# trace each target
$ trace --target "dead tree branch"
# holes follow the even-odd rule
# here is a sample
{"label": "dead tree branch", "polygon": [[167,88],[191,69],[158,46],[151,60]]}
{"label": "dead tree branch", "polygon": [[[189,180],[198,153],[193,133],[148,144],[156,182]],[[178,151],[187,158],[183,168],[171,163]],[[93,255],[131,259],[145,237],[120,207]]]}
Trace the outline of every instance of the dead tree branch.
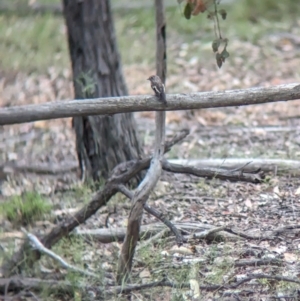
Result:
{"label": "dead tree branch", "polygon": [[37,250],[41,253],[46,255],[52,258],[56,261],[59,262],[62,267],[68,270],[83,274],[84,275],[93,277],[98,278],[100,278],[100,276],[96,274],[69,264],[62,258],[61,257],[50,250],[44,247],[44,246],[39,240],[36,236],[31,233],[27,232],[23,227],[22,231],[26,236],[30,243],[33,248],[33,249]]}
{"label": "dead tree branch", "polygon": [[[165,111],[156,112],[155,124],[156,123],[154,155],[151,162],[150,167],[144,179],[135,192],[132,201],[132,205],[128,220],[127,230],[118,263],[117,278],[118,283],[120,284],[127,281],[130,275],[132,266],[133,258],[138,240],[140,235],[140,229],[144,206],[145,206],[151,192],[156,185],[160,177],[162,170],[161,162],[163,158],[165,146],[165,119],[166,115]],[[155,0],[156,22],[156,35],[157,39],[156,56],[156,64],[157,74],[161,79],[163,83],[165,83],[166,73],[166,47],[165,22],[163,0]]]}
{"label": "dead tree branch", "polygon": [[263,179],[263,173],[258,170],[253,171],[253,168],[250,173],[249,170],[247,173],[242,169],[239,170],[237,169],[233,171],[220,168],[208,167],[203,166],[198,168],[191,165],[183,165],[171,163],[167,160],[163,160],[163,169],[169,172],[177,173],[181,173],[193,175],[210,179],[216,178],[233,182],[240,181],[254,183],[260,183]]}
{"label": "dead tree branch", "polygon": [[273,172],[277,173],[284,172],[289,172],[295,175],[299,175],[300,165],[300,161],[295,160],[273,159],[240,158],[237,159],[233,158],[228,158],[222,159],[217,158],[213,159],[190,159],[186,160],[179,159],[169,160],[168,162],[172,164],[182,164],[188,166],[192,168],[196,166],[197,169],[202,170],[214,168],[221,168],[221,170],[227,170],[231,172],[239,171],[243,174],[256,172],[260,170],[264,172]]}
{"label": "dead tree branch", "polygon": [[[183,244],[183,237],[180,232],[177,229],[168,219],[164,217],[162,213],[159,212],[155,209],[145,204],[144,207],[145,211],[154,216],[167,226],[174,234],[176,238],[177,245],[180,246]],[[125,195],[131,200],[132,200],[134,195],[130,190],[125,187],[125,185],[119,185],[118,189],[121,192]]]}
{"label": "dead tree branch", "polygon": [[[228,240],[239,240],[240,237],[224,230],[219,232],[211,232],[209,231],[215,229],[215,226],[207,224],[196,222],[188,222],[186,223],[174,223],[174,226],[181,231],[188,233],[188,232],[193,233],[190,235],[185,235],[183,240],[188,240],[195,239],[194,234],[205,232],[206,236],[199,234],[207,238],[207,232],[211,240],[224,238]],[[87,239],[92,238],[102,243],[108,243],[114,241],[121,241],[125,238],[126,228],[122,227],[118,228],[112,228],[90,229],[83,229],[85,230],[78,229],[73,233],[76,235],[82,236]],[[165,227],[162,223],[154,223],[153,224],[145,225],[141,226],[140,233],[140,237],[146,239],[162,231]]]}
{"label": "dead tree branch", "polygon": [[186,94],[184,93],[167,95],[168,106],[166,107],[158,101],[155,97],[147,95],[131,96],[112,97],[92,99],[61,101],[51,102],[43,104],[18,106],[3,108],[0,109],[0,125],[13,124],[43,120],[80,116],[103,115],[110,115],[119,113],[145,111],[183,110],[213,108],[220,107],[241,106],[283,101],[288,101],[300,99],[300,83],[280,85],[265,88],[252,88],[240,90],[232,90],[216,92],[201,92]]}

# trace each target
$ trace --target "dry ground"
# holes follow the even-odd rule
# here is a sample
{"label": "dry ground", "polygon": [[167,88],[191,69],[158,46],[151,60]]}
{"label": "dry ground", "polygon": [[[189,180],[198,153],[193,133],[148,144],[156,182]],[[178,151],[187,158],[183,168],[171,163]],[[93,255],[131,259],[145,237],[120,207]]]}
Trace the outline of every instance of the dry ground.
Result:
{"label": "dry ground", "polygon": [[[232,183],[215,180],[210,181],[193,177],[163,174],[162,178],[148,203],[164,213],[173,222],[210,224],[216,227],[223,226],[248,234],[248,237],[222,241],[197,240],[186,244],[182,250],[175,249],[175,239],[159,238],[137,251],[134,267],[134,281],[138,283],[167,278],[178,283],[185,283],[194,278],[201,286],[219,285],[218,289],[209,290],[201,289],[197,300],[299,300],[300,296],[300,180],[287,173],[279,175],[270,173],[263,184]],[[181,128],[190,128],[190,134],[181,144],[174,147],[167,157],[172,159],[183,158],[272,158],[299,160],[300,154],[300,100],[288,103],[284,102],[255,106],[185,112],[167,112],[167,137],[172,137]],[[170,34],[169,72],[167,82],[168,92],[211,91],[272,85],[299,81],[300,49],[300,21],[290,26],[281,25],[282,30],[264,34],[254,42],[235,37],[228,46],[232,55],[221,70],[217,69],[209,43],[203,45],[199,40],[183,43],[183,37],[177,40]],[[28,230],[44,232],[88,201],[93,193],[93,188],[80,183],[76,167],[75,139],[70,120],[66,119],[0,127],[0,163],[14,161],[19,164],[37,166],[74,167],[65,172],[46,174],[31,172],[13,172],[6,178],[0,174],[0,204],[11,200],[11,196],[18,195],[26,191],[36,191],[53,207],[47,217],[28,226]],[[0,81],[0,106],[16,105],[72,98],[71,76],[67,65],[63,73],[49,67],[47,72],[36,74],[2,71]],[[120,243],[102,244],[95,237],[87,243],[82,236],[58,243],[54,250],[72,263],[103,272],[114,272]],[[106,206],[79,228],[88,229],[111,227],[124,227],[129,210],[129,201],[117,194]],[[130,94],[151,94],[145,75],[153,73],[153,61],[140,64],[127,63],[123,66]],[[193,300],[187,288],[155,288],[132,293],[132,300]],[[19,228],[2,215],[1,220],[0,249],[10,253],[21,243]],[[151,153],[154,128],[153,113],[135,113],[140,135],[145,145],[145,153]],[[24,275],[41,275],[65,272],[55,263],[44,257],[34,270],[24,272]],[[249,274],[265,274],[296,279],[298,283],[263,278],[253,279],[234,287],[241,280]],[[41,300],[85,300],[78,290],[71,296],[40,295]],[[145,213],[142,224],[157,223],[156,219]],[[78,281],[78,277],[68,274],[69,280]],[[113,296],[110,300],[119,300],[119,296]],[[197,257],[198,263],[191,263]],[[81,282],[89,280],[80,277]]]}

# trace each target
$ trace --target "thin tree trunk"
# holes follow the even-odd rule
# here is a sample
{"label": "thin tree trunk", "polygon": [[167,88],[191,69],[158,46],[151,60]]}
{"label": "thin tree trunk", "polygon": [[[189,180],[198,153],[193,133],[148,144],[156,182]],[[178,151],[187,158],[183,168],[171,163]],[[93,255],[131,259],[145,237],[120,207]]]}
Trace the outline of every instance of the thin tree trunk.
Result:
{"label": "thin tree trunk", "polygon": [[[68,31],[68,37],[69,47],[72,64],[75,99],[128,95],[122,72],[120,57],[117,47],[114,27],[109,0],[87,0],[83,1],[63,0],[64,14]],[[138,158],[143,154],[137,135],[135,122],[132,113],[110,116],[75,117],[72,122],[76,132],[76,140],[77,152],[82,174],[82,177],[95,179],[107,178],[109,172],[119,163]]]}

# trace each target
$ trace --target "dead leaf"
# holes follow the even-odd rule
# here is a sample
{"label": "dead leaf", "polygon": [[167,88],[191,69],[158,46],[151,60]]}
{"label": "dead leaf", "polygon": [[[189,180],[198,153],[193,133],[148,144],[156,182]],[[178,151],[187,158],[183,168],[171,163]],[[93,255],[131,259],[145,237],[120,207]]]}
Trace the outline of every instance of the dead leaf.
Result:
{"label": "dead leaf", "polygon": [[193,251],[189,248],[183,247],[184,246],[178,247],[179,246],[174,246],[168,251],[173,254],[176,253],[178,253],[184,255],[193,255]]}
{"label": "dead leaf", "polygon": [[284,253],[283,256],[284,254],[284,259],[289,262],[293,262],[297,261],[298,258],[296,254],[290,253]]}
{"label": "dead leaf", "polygon": [[249,208],[252,209],[253,206],[251,200],[247,198],[245,201],[245,205]]}
{"label": "dead leaf", "polygon": [[208,8],[210,6],[214,4],[215,0],[195,0],[194,3],[194,8],[192,12],[192,15],[196,16],[197,15],[201,12],[201,13],[205,12]]}
{"label": "dead leaf", "polygon": [[151,275],[148,269],[143,270],[141,273],[140,271],[139,277],[142,278],[150,278],[151,276]]}

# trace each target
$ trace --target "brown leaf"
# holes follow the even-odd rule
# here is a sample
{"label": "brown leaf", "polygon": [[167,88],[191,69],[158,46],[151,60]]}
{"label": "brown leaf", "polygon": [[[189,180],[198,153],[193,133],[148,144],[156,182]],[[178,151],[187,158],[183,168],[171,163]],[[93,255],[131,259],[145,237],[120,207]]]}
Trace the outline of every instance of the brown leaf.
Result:
{"label": "brown leaf", "polygon": [[192,15],[196,16],[197,15],[201,12],[203,13],[207,9],[205,3],[205,1],[203,0],[197,0],[194,7],[193,12],[192,10]]}
{"label": "brown leaf", "polygon": [[205,12],[208,8],[210,6],[214,4],[215,2],[215,0],[195,0],[194,3],[194,8],[192,12],[192,15],[196,16],[197,15],[201,12],[201,13]]}

